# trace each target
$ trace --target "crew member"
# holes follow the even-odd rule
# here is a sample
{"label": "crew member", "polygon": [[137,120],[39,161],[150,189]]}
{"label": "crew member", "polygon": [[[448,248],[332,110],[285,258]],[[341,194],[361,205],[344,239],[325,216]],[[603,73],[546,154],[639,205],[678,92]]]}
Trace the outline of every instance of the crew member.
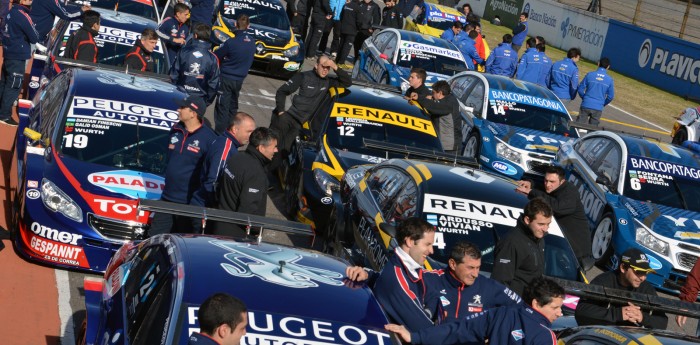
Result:
{"label": "crew member", "polygon": [[378,5],[372,0],[361,0],[357,17],[358,23],[358,32],[355,37],[354,48],[354,55],[356,60],[359,55],[359,52],[365,40],[371,36],[374,31],[373,26],[381,24],[381,12]]}
{"label": "crew member", "polygon": [[418,98],[418,103],[429,113],[442,145],[444,152],[451,154],[457,154],[460,149],[462,141],[462,121],[459,102],[451,92],[449,84],[445,80],[441,80],[432,85],[432,97]]}
{"label": "crew member", "polygon": [[[696,302],[698,297],[698,293],[700,290],[700,260],[696,260],[695,264],[687,276],[686,281],[684,285],[680,290],[680,294],[679,296],[680,300],[692,303]],[[677,315],[676,317],[676,321],[679,327],[684,327],[687,320],[687,316]],[[700,337],[700,321],[696,329],[696,336]]]}
{"label": "crew member", "polygon": [[83,13],[81,28],[71,34],[66,43],[66,48],[63,56],[71,59],[93,63],[97,63],[98,55],[98,48],[93,38],[99,34],[100,24],[100,16],[99,12],[92,10],[88,10]]}
{"label": "crew member", "polygon": [[[358,30],[357,16],[359,12],[359,7],[360,5],[358,1],[350,0],[346,0],[341,16],[340,25],[340,30],[341,36],[339,44],[340,50],[335,61],[341,68],[349,66],[346,64],[348,55],[354,44],[354,40]],[[356,56],[353,58],[357,59],[359,57]]]}
{"label": "crew member", "polygon": [[512,31],[513,36],[512,43],[512,47],[516,54],[518,53],[523,44],[527,38],[528,28],[528,22],[529,12],[522,12],[519,18],[519,21],[516,26]]}
{"label": "crew member", "polygon": [[497,75],[501,75],[512,78],[515,72],[517,65],[517,52],[512,49],[512,36],[509,34],[505,34],[502,39],[502,42],[490,54],[486,61],[486,72]]}
{"label": "crew member", "polygon": [[[332,20],[333,12],[331,8],[329,0],[317,0],[313,7],[313,12],[311,20],[311,25],[309,28],[309,32],[307,36],[308,40],[304,42],[307,43],[306,56],[307,59],[311,59],[315,58],[319,49],[319,42],[320,40],[327,22]],[[321,47],[321,51],[325,51],[325,47]]]}
{"label": "crew member", "polygon": [[143,71],[150,72],[154,72],[154,59],[150,56],[156,47],[158,42],[158,36],[155,30],[147,27],[141,34],[141,38],[137,40],[132,48],[127,54],[125,58],[124,65],[128,67],[131,70]]}
{"label": "crew member", "polygon": [[612,78],[606,73],[610,66],[610,62],[608,58],[604,57],[599,61],[597,70],[589,73],[585,76],[578,88],[578,93],[582,100],[579,114],[576,121],[590,124],[596,126],[599,124],[603,109],[607,105],[614,99],[614,83]]}
{"label": "crew member", "polygon": [[190,95],[200,96],[207,106],[212,103],[218,91],[220,79],[220,72],[218,59],[210,50],[210,44],[209,39],[211,30],[210,26],[201,23],[193,26],[194,35],[192,40],[180,50],[170,70],[170,77],[173,83],[180,89]]}
{"label": "crew member", "polygon": [[459,21],[457,20],[453,22],[453,24],[451,28],[446,30],[441,34],[440,38],[441,38],[456,44],[458,40],[458,38],[461,33],[463,28],[463,24]]}
{"label": "crew member", "polygon": [[174,61],[179,51],[185,43],[190,33],[190,27],[188,23],[190,12],[189,7],[183,3],[177,3],[174,7],[174,11],[173,15],[164,19],[159,25],[157,32],[158,35],[163,41],[167,50],[169,58]]}
{"label": "crew member", "polygon": [[410,74],[408,80],[409,87],[404,94],[404,98],[408,100],[417,100],[420,98],[424,98],[431,95],[431,91],[425,85],[425,81],[427,78],[427,72],[421,68],[416,67],[411,69]]}
{"label": "crew member", "polygon": [[403,29],[403,16],[396,6],[396,0],[384,0],[385,6],[382,10],[382,20],[381,25],[391,28],[399,29]]}
{"label": "crew member", "polygon": [[[551,66],[550,64],[546,64],[541,52],[537,48],[536,38],[529,38],[527,41],[527,49],[520,59],[517,69],[516,76],[517,79],[530,82],[539,85],[545,70],[549,73]],[[541,85],[546,87],[546,83]]]}
{"label": "crew member", "polygon": [[54,26],[55,18],[57,16],[61,19],[68,21],[79,19],[83,12],[91,9],[90,5],[84,5],[80,7],[72,5],[63,5],[61,1],[55,0],[40,0],[35,4],[31,4],[31,9],[29,14],[32,21],[35,23],[37,32],[39,37],[39,42],[44,42],[48,34]]}
{"label": "crew member", "polygon": [[477,68],[476,64],[484,66],[485,62],[478,53],[475,40],[479,35],[479,34],[476,30],[472,29],[468,33],[467,35],[459,35],[458,43],[456,44],[458,48],[462,54],[469,70],[476,70]]}
{"label": "crew member", "polygon": [[189,339],[188,345],[239,345],[242,337],[246,335],[246,329],[248,322],[246,305],[238,299],[225,293],[217,293],[206,299],[199,308],[197,317],[200,327],[199,332],[194,332]]}
{"label": "crew member", "polygon": [[579,83],[579,71],[576,63],[580,60],[581,52],[580,48],[570,48],[567,53],[567,57],[553,64],[550,74],[550,81],[548,85],[549,89],[560,99],[565,106],[568,106],[573,99],[575,99]]}
{"label": "crew member", "polygon": [[[214,8],[215,0],[189,0],[191,4],[191,13],[190,20],[193,29],[197,24],[203,24],[211,27],[214,17]],[[224,3],[222,0],[219,6],[223,8]]]}

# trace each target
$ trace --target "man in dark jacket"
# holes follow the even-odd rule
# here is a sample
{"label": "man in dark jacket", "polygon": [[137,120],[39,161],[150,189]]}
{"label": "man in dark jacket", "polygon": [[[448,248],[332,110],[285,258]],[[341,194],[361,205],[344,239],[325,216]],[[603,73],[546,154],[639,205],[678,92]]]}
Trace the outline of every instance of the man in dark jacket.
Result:
{"label": "man in dark jacket", "polygon": [[[191,14],[190,18],[192,27],[193,27],[199,23],[207,25],[211,27],[214,16],[214,6],[215,0],[190,0],[191,5]],[[222,1],[220,7],[224,7],[228,1]]]}
{"label": "man in dark jacket", "polygon": [[399,29],[403,29],[403,15],[395,5],[395,0],[384,0],[385,6],[382,10],[382,18],[381,25],[391,28]]}
{"label": "man in dark jacket", "polygon": [[404,18],[408,17],[415,10],[419,10],[422,6],[423,8],[424,1],[422,0],[400,0],[397,5],[397,6],[403,17]]}
{"label": "man in dark jacket", "polygon": [[98,55],[98,48],[93,38],[99,34],[100,24],[100,13],[89,9],[83,13],[81,28],[71,34],[66,44],[66,48],[63,56],[71,59],[93,63],[97,63]]}
{"label": "man in dark jacket", "polygon": [[410,74],[408,80],[409,87],[405,93],[404,98],[408,100],[417,100],[431,95],[430,89],[427,88],[424,83],[427,78],[427,72],[422,68],[416,67],[411,69]]}
{"label": "man in dark jacket", "polygon": [[219,97],[215,110],[215,130],[218,134],[225,132],[231,121],[234,115],[238,113],[238,101],[241,88],[246,77],[253,63],[256,48],[255,45],[255,37],[246,32],[249,27],[249,17],[246,15],[241,15],[237,17],[236,25],[237,29],[233,32],[234,36],[225,41],[215,53],[221,65],[221,81]]}
{"label": "man in dark jacket", "polygon": [[153,51],[156,47],[158,42],[158,36],[155,30],[147,27],[141,34],[140,39],[136,40],[135,44],[125,57],[124,65],[128,67],[131,70],[153,72],[154,70],[154,61],[151,55]]}
{"label": "man in dark jacket", "polygon": [[462,121],[459,103],[455,96],[451,92],[449,84],[445,80],[441,80],[432,85],[432,96],[418,98],[418,103],[430,114],[433,124],[436,129],[444,151],[450,154],[458,154],[462,141]]}
{"label": "man in dark jacket", "polygon": [[[319,42],[323,33],[324,29],[333,16],[333,11],[331,8],[329,0],[315,0],[309,31],[307,35],[306,58],[311,59],[316,57],[317,51],[319,48]],[[321,51],[325,50],[324,46]]]}
{"label": "man in dark jacket", "polygon": [[[576,308],[575,317],[578,325],[606,325],[629,326],[640,326],[657,329],[666,329],[667,323],[667,316],[664,312],[644,310],[630,302],[622,304],[592,301],[582,297]],[[657,296],[655,288],[646,281],[647,274],[656,272],[649,266],[649,260],[643,252],[636,248],[630,248],[622,254],[620,265],[617,270],[605,272],[592,280],[590,284],[616,289]]]}
{"label": "man in dark jacket", "polygon": [[39,35],[39,42],[43,42],[48,34],[54,26],[55,17],[57,16],[61,19],[69,21],[75,20],[81,16],[83,12],[91,9],[90,5],[84,5],[80,7],[72,5],[63,5],[62,1],[56,0],[39,0],[31,6],[30,16],[33,22],[36,23],[36,29]]}
{"label": "man in dark jacket", "polygon": [[201,305],[197,313],[197,317],[200,327],[198,332],[193,332],[189,338],[188,345],[240,345],[240,341],[246,333],[246,327],[248,323],[248,314],[246,305],[238,299],[225,293],[216,293],[205,300]]}
{"label": "man in dark jacket", "polygon": [[307,0],[291,0],[287,2],[286,11],[292,28],[294,33],[301,35],[303,35],[303,31],[304,23],[306,19],[306,14]]}
{"label": "man in dark jacket", "polygon": [[[207,153],[216,137],[212,129],[201,124],[206,110],[206,105],[201,97],[190,95],[183,99],[174,100],[179,108],[179,122],[173,125],[170,134],[170,143],[168,147],[168,161],[165,172],[164,190],[161,196],[161,200],[182,204],[189,204],[194,194],[202,185],[201,172]],[[197,220],[192,220],[188,218],[164,213],[155,213],[149,232],[150,236],[171,232],[191,232],[196,228]]]}
{"label": "man in dark jacket", "polygon": [[[682,288],[680,290],[679,299],[686,302],[695,303],[698,297],[698,292],[700,292],[700,260],[696,260],[695,264],[687,276],[686,281]],[[676,322],[679,327],[683,328],[687,320],[687,316],[677,315],[676,318]],[[700,337],[700,322],[696,327],[696,331],[695,335]]]}
{"label": "man in dark jacket", "polygon": [[551,207],[555,218],[572,247],[578,260],[584,268],[588,268],[593,264],[588,262],[591,255],[591,239],[589,226],[580,197],[578,190],[573,184],[566,181],[564,168],[558,166],[550,166],[545,170],[544,185],[544,190],[532,189],[532,181],[518,181],[517,191],[527,195],[529,199],[541,198],[547,202]]}
{"label": "man in dark jacket", "polygon": [[353,47],[354,41],[358,31],[358,24],[359,2],[355,0],[347,0],[341,14],[340,27],[340,33],[341,33],[339,45],[340,49],[335,61],[339,65],[345,65],[350,51]]}
{"label": "man in dark jacket", "polygon": [[201,23],[195,25],[193,28],[194,35],[192,40],[180,50],[170,70],[170,77],[172,81],[178,88],[191,95],[195,95],[202,98],[205,102],[207,106],[213,102],[219,88],[220,76],[220,72],[218,59],[210,50],[211,45],[209,41],[211,30],[210,26]]}
{"label": "man in dark jacket", "polygon": [[157,32],[158,36],[162,39],[167,49],[169,59],[172,61],[176,58],[177,54],[185,43],[190,31],[190,27],[187,23],[190,13],[189,7],[183,3],[177,3],[174,7],[174,11],[173,15],[164,19],[159,25]]}
{"label": "man in dark jacket", "polygon": [[381,23],[381,12],[377,4],[372,0],[364,0],[360,2],[359,11],[357,15],[358,27],[358,32],[355,37],[354,46],[354,56],[356,60],[359,55],[359,51],[362,47],[363,42],[369,37],[371,36],[374,30],[372,27]]}
{"label": "man in dark jacket", "polygon": [[[218,191],[218,209],[238,212],[261,216],[265,216],[268,184],[267,173],[267,167],[277,150],[277,136],[271,129],[260,127],[251,132],[249,144],[245,151],[229,158],[222,174],[221,185]],[[214,234],[224,236],[240,237],[245,235],[245,230],[238,225],[227,223],[217,222],[214,227]]]}
{"label": "man in dark jacket", "polygon": [[13,104],[18,97],[23,80],[26,64],[32,55],[30,45],[37,43],[39,38],[33,22],[29,16],[29,8],[32,4],[32,0],[21,0],[17,3],[12,8],[6,18],[6,30],[2,38],[3,42],[3,50],[4,62],[2,68],[2,76],[0,93],[3,97],[0,101],[0,120],[11,125],[17,125],[17,123],[12,117],[12,110]]}
{"label": "man in dark jacket", "polygon": [[522,296],[526,286],[536,278],[541,277],[544,273],[544,242],[543,238],[547,233],[552,217],[552,210],[548,203],[541,199],[533,199],[528,202],[523,211],[523,215],[518,219],[515,227],[496,245],[493,271],[490,277],[504,284],[517,293]]}

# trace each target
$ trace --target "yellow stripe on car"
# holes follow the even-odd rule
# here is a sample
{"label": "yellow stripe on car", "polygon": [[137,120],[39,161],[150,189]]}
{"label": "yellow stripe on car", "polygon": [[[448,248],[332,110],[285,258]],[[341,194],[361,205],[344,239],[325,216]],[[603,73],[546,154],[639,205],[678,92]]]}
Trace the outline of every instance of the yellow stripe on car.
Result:
{"label": "yellow stripe on car", "polygon": [[323,140],[323,149],[326,153],[327,157],[331,164],[329,165],[321,162],[315,161],[312,165],[312,171],[316,169],[320,169],[324,171],[339,180],[343,177],[344,171],[337,159],[333,154],[327,143],[327,137],[328,136],[324,135]]}

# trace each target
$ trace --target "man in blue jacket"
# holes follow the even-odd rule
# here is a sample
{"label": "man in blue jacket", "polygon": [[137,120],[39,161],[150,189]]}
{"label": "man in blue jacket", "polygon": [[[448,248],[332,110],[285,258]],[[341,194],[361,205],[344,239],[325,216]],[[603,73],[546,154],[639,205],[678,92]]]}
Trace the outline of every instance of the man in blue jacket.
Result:
{"label": "man in blue jacket", "polygon": [[59,0],[41,0],[31,6],[30,16],[34,23],[36,23],[36,29],[39,35],[39,42],[43,42],[50,31],[53,28],[56,15],[61,19],[69,21],[75,20],[81,16],[83,12],[91,9],[91,7],[84,5],[81,7],[70,5],[63,6]]}
{"label": "man in blue jacket", "polygon": [[32,4],[32,0],[20,0],[12,8],[6,18],[6,30],[2,38],[3,42],[3,50],[4,62],[2,68],[2,75],[1,90],[2,97],[0,101],[0,120],[8,124],[17,126],[17,122],[12,117],[12,108],[15,101],[17,100],[23,80],[27,61],[32,57],[31,45],[38,42],[39,36],[34,23],[29,15],[30,7]]}
{"label": "man in blue jacket", "polygon": [[491,74],[507,76],[512,78],[515,73],[517,64],[517,52],[513,50],[511,45],[512,39],[512,35],[506,34],[502,37],[502,42],[495,48],[493,50],[486,61],[486,72]]}
{"label": "man in blue jacket", "polygon": [[528,31],[528,19],[529,15],[528,12],[522,12],[519,18],[519,21],[515,28],[512,31],[513,36],[512,43],[512,48],[517,54],[520,48],[521,48],[527,37]]}
{"label": "man in blue jacket", "polygon": [[246,77],[253,63],[255,51],[255,37],[247,32],[249,25],[249,17],[245,14],[238,16],[236,23],[236,30],[233,32],[234,36],[228,39],[215,53],[221,65],[221,74],[222,78],[220,87],[219,98],[215,108],[215,131],[219,134],[224,133],[228,127],[234,115],[238,113],[238,101],[241,88]]}
{"label": "man in blue jacket", "polygon": [[576,96],[579,84],[579,73],[577,63],[580,60],[581,52],[580,48],[570,48],[567,53],[567,57],[553,64],[550,74],[550,81],[548,85],[549,89],[567,106]]}
{"label": "man in blue jacket", "polygon": [[444,39],[451,42],[455,43],[455,38],[459,36],[463,29],[463,24],[459,21],[454,21],[452,26],[451,28],[446,30],[441,34],[440,38]]}
{"label": "man in blue jacket", "polygon": [[189,7],[183,3],[177,3],[174,7],[174,11],[173,15],[164,19],[159,25],[157,32],[158,36],[162,39],[166,47],[170,60],[173,61],[176,57],[179,51],[185,43],[190,31],[190,27],[187,23],[190,13]]}
{"label": "man in blue jacket", "polygon": [[[531,82],[539,85],[545,69],[551,68],[549,64],[545,63],[550,59],[545,59],[540,51],[536,47],[536,38],[529,38],[527,41],[527,45],[528,49],[526,51],[521,57],[517,67],[516,78],[525,81]],[[543,82],[542,86],[547,86]]]}
{"label": "man in blue jacket", "polygon": [[552,322],[562,315],[561,308],[565,295],[564,289],[551,279],[541,277],[534,280],[527,288],[523,297],[529,306],[502,307],[491,309],[467,318],[463,318],[458,322],[452,322],[416,331],[409,331],[402,325],[391,324],[384,326],[387,330],[397,333],[403,340],[412,344],[444,344],[483,343],[496,344],[557,345],[556,335],[551,330]]}
{"label": "man in blue jacket", "polygon": [[207,106],[212,103],[218,91],[220,79],[220,72],[218,59],[210,50],[210,44],[209,40],[211,29],[209,25],[199,23],[193,26],[194,35],[192,40],[180,50],[170,70],[170,77],[173,83],[180,89],[190,95],[200,96]]}
{"label": "man in blue jacket", "polygon": [[611,102],[614,98],[614,84],[613,79],[606,73],[611,63],[607,57],[602,57],[599,62],[597,70],[589,73],[585,76],[578,88],[578,93],[582,100],[578,117],[576,121],[586,123],[597,126],[599,124],[603,108]]}
{"label": "man in blue jacket", "polygon": [[[211,26],[213,21],[214,15],[214,6],[215,0],[190,0],[191,6],[191,15],[190,17],[192,28],[194,28],[196,24],[201,23],[206,25]],[[228,1],[221,1],[220,8],[224,9],[223,8]]]}
{"label": "man in blue jacket", "polygon": [[456,43],[458,48],[464,57],[466,63],[469,70],[475,70],[476,68],[475,63],[481,65],[485,64],[485,62],[479,55],[475,45],[476,44],[475,39],[480,34],[475,30],[471,30],[465,38],[463,34],[458,34],[458,43]]}

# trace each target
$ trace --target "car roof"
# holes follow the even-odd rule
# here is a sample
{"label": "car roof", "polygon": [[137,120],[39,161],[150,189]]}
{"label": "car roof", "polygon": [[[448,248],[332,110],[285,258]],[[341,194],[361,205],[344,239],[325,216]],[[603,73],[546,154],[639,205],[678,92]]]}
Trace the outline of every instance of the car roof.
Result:
{"label": "car roof", "polygon": [[429,45],[448,49],[453,50],[457,50],[457,48],[446,40],[436,37],[419,33],[419,32],[403,30],[397,30],[400,35],[400,39],[403,41],[407,41]]}
{"label": "car roof", "polygon": [[598,339],[603,339],[614,343],[618,340],[620,344],[628,344],[635,343],[635,340],[641,343],[671,344],[697,344],[697,338],[681,333],[658,329],[652,329],[640,327],[626,326],[609,326],[594,325],[590,326],[581,326],[566,330],[562,332],[561,337],[566,338],[575,334],[592,336]]}
{"label": "car roof", "polygon": [[[104,26],[138,32],[139,36],[142,30],[147,27],[155,29],[157,27],[157,23],[153,20],[132,14],[101,8],[94,8],[92,9],[100,13],[100,25]],[[71,21],[81,23],[81,18],[77,18]]]}
{"label": "car roof", "polygon": [[430,119],[418,106],[410,104],[398,91],[389,90],[385,87],[374,87],[367,84],[365,85],[355,85],[338,91],[338,97],[335,103],[343,103],[356,106],[371,108],[375,108],[412,116],[424,119]]}
{"label": "car roof", "polygon": [[636,156],[649,157],[656,159],[678,164],[686,166],[700,168],[700,158],[698,155],[684,147],[673,145],[658,141],[654,139],[619,133],[617,135],[620,137],[627,147],[628,154]]}

